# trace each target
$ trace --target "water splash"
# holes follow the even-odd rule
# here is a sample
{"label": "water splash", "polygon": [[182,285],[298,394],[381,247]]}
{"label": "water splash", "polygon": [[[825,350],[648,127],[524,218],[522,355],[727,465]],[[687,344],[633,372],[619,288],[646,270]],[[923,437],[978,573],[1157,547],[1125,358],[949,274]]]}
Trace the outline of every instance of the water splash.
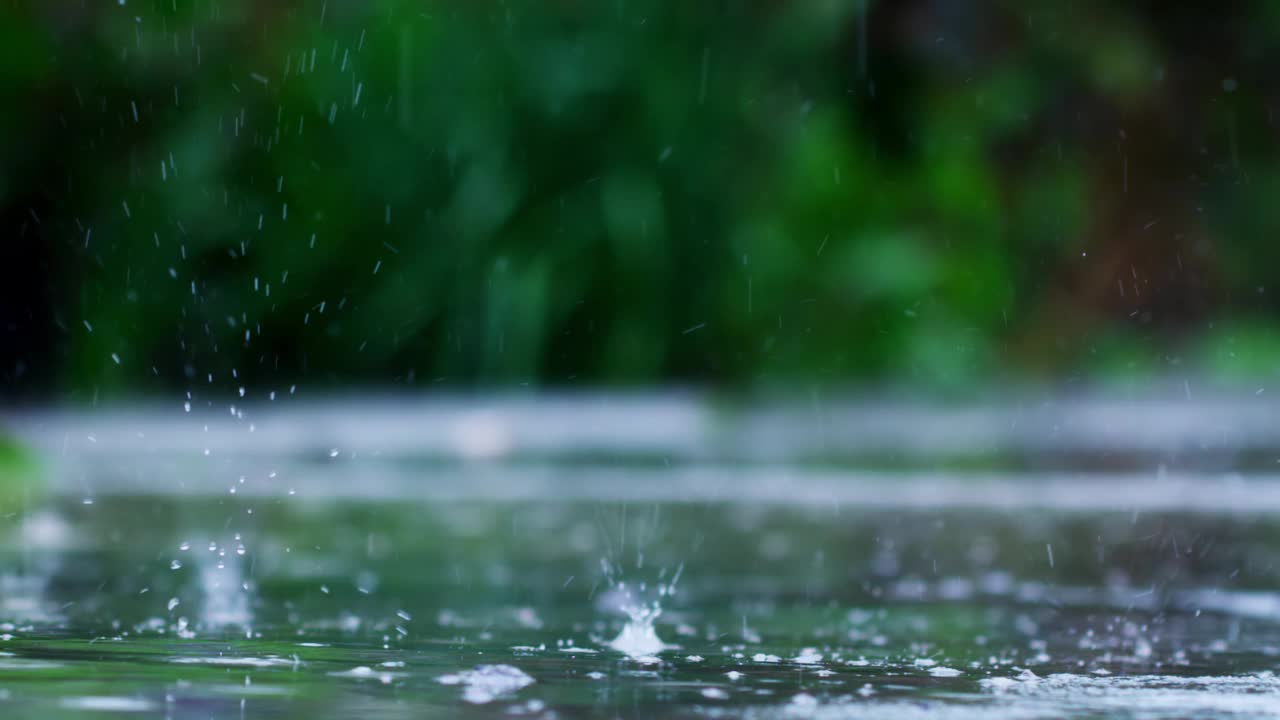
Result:
{"label": "water splash", "polygon": [[654,624],[662,610],[657,602],[649,605],[629,605],[622,608],[628,616],[628,620],[618,635],[609,643],[610,647],[633,657],[649,656],[670,648],[657,634]]}
{"label": "water splash", "polygon": [[534,678],[518,668],[500,663],[499,665],[480,665],[473,669],[437,677],[436,682],[447,685],[459,685],[464,686],[463,701],[473,704],[486,704],[500,697],[512,694],[535,682]]}
{"label": "water splash", "polygon": [[200,623],[203,630],[217,630],[231,626],[239,626],[248,632],[254,618],[250,606],[250,596],[251,584],[243,579],[243,555],[237,554],[228,558],[225,546],[221,547],[216,543],[210,543],[209,554],[202,553],[197,556],[199,562],[198,585],[202,601],[201,606]]}
{"label": "water splash", "polygon": [[669,582],[663,582],[665,570],[660,573],[659,581],[652,590],[643,581],[633,587],[624,582],[617,581],[611,568],[606,561],[603,565],[617,598],[617,608],[629,618],[619,633],[607,646],[634,658],[651,657],[662,651],[679,647],[665,642],[658,636],[655,625],[663,610],[662,601],[674,595],[683,567],[679,566]]}

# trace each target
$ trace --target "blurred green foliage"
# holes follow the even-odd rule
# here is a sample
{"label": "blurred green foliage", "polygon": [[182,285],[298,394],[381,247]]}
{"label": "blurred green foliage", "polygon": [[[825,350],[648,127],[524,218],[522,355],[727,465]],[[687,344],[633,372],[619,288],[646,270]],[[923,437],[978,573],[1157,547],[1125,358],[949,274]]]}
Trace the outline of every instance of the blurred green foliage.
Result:
{"label": "blurred green foliage", "polygon": [[16,441],[0,433],[0,527],[6,526],[9,518],[42,499],[45,495],[44,476],[34,455]]}
{"label": "blurred green foliage", "polygon": [[103,3],[3,1],[0,12],[4,150],[0,194],[10,246],[4,253],[7,386],[76,395],[214,386],[369,383],[899,382],[958,387],[977,379],[1206,371],[1268,376],[1280,369],[1270,278],[1280,260],[1277,146],[1272,104],[1280,6],[1260,1],[1194,8],[1152,3],[745,2],[524,2],[156,0]]}

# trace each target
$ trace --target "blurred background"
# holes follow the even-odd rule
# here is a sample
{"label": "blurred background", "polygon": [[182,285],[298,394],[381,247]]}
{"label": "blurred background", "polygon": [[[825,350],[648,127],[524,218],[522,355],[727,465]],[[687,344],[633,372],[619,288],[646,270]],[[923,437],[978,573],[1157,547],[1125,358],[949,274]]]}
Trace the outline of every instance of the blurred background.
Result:
{"label": "blurred background", "polygon": [[690,385],[729,388],[895,385],[963,394],[990,382],[1061,383],[1188,375],[1253,380],[1280,372],[1280,343],[1272,281],[1280,255],[1280,157],[1276,112],[1280,5],[1262,0],[1186,6],[1155,2],[653,2],[642,0],[523,2],[156,0],[5,1],[0,6],[1,129],[0,384],[7,398],[93,402],[115,396],[262,388]]}

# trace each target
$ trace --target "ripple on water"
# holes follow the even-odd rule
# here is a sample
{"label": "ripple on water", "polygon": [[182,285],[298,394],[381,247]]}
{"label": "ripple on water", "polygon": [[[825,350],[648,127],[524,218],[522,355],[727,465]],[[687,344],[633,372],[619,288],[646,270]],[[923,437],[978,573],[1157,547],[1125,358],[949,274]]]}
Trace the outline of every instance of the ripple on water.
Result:
{"label": "ripple on water", "polygon": [[1280,718],[1280,678],[1271,672],[1231,676],[1117,675],[1103,676],[1062,673],[1040,678],[1028,671],[1015,678],[989,678],[979,682],[984,689],[999,696],[1016,697],[1021,702],[1047,701],[1075,712],[1109,713],[1128,708],[1143,708],[1143,718],[1187,717],[1198,716],[1259,717]]}
{"label": "ripple on water", "polygon": [[59,701],[61,707],[68,709],[97,712],[138,713],[154,711],[157,707],[155,702],[142,698],[119,696],[82,696],[64,698]]}
{"label": "ripple on water", "polygon": [[9,671],[40,671],[61,668],[65,666],[61,663],[48,661],[27,659],[12,657],[0,658],[0,670]]}
{"label": "ripple on water", "polygon": [[[815,718],[819,720],[914,720],[923,718],[949,720],[1048,720],[1052,718],[1121,717],[1145,720],[1169,720],[1191,717],[1248,718],[1280,718],[1280,678],[1271,672],[1232,676],[1106,675],[1053,674],[1042,678],[1027,670],[1015,677],[985,678],[979,684],[986,693],[978,697],[925,698],[906,700],[896,697],[879,701],[851,695],[818,696],[802,691],[781,704],[743,709],[702,706],[701,715],[714,718]],[[709,699],[718,699],[718,693],[702,693]],[[875,692],[858,692],[867,697]]]}
{"label": "ripple on water", "polygon": [[256,657],[232,656],[199,657],[183,656],[170,658],[169,662],[177,664],[202,665],[207,665],[229,667],[253,667],[257,668],[280,667],[293,667],[301,662],[295,658],[284,658],[276,656]]}
{"label": "ripple on water", "polygon": [[485,704],[507,694],[513,693],[535,682],[533,678],[523,671],[511,665],[501,664],[497,665],[480,665],[473,669],[438,677],[437,682],[447,685],[464,685],[463,700],[473,704]]}
{"label": "ripple on water", "polygon": [[[407,673],[389,672],[384,670],[380,671],[367,666],[358,666],[349,670],[343,671],[328,672],[328,676],[335,677],[358,679],[376,679],[384,685],[388,685],[398,678],[407,676]],[[389,666],[386,662],[382,666]]]}
{"label": "ripple on water", "polygon": [[1198,689],[1214,691],[1233,690],[1280,693],[1280,679],[1272,671],[1248,675],[1226,676],[1125,675],[1084,675],[1069,673],[1058,673],[1041,677],[1030,671],[1024,671],[1015,677],[1002,677],[988,678],[980,681],[980,685],[989,692],[1034,695],[1051,694],[1069,690],[1090,689],[1127,690],[1160,688],[1173,689]]}

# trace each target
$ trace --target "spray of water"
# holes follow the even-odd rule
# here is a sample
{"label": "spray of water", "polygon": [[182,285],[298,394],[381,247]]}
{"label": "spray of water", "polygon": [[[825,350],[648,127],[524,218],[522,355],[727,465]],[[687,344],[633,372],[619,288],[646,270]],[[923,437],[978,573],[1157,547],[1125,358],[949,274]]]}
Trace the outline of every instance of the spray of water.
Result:
{"label": "spray of water", "polygon": [[236,554],[228,556],[226,547],[211,543],[208,553],[199,553],[199,586],[202,602],[201,627],[206,630],[216,630],[232,626],[243,627],[248,633],[253,619],[250,607],[249,583],[244,581],[241,567],[243,548],[236,534]]}
{"label": "spray of water", "polygon": [[658,583],[651,588],[645,581],[633,585],[617,580],[616,570],[604,561],[603,567],[613,589],[619,598],[618,607],[628,618],[619,634],[607,644],[612,648],[633,657],[651,656],[676,646],[667,644],[658,636],[655,625],[662,612],[662,602],[674,594],[684,565],[679,567],[669,582],[665,581],[665,569],[660,575]]}

